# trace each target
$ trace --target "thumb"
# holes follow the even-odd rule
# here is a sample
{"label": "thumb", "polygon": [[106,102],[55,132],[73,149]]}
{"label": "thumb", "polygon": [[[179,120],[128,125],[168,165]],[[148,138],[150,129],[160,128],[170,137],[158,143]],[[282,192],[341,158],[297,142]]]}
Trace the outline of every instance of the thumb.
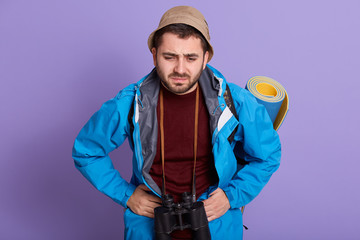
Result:
{"label": "thumb", "polygon": [[218,194],[220,190],[220,188],[218,188],[216,189],[208,195],[210,196],[211,197],[214,195]]}

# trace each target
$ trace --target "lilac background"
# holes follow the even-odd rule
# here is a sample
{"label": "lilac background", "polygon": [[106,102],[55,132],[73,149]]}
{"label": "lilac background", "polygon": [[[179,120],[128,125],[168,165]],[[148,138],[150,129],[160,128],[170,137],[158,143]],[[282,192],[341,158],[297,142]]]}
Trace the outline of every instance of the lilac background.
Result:
{"label": "lilac background", "polygon": [[[355,0],[334,1],[318,0],[289,1],[281,0],[211,1],[207,0],[187,1],[126,1],[64,0],[60,1],[38,0],[0,0],[0,192],[0,239],[63,239],[72,240],[123,239],[122,208],[93,188],[74,167],[71,157],[72,144],[79,130],[104,101],[114,96],[123,87],[138,80],[152,69],[151,56],[146,44],[148,35],[157,25],[162,13],[170,7],[183,4],[193,5],[203,12],[209,23],[215,54],[211,64],[220,70],[231,81],[243,86],[250,77],[257,75],[269,76],[281,82],[289,93],[291,110],[279,132],[283,146],[282,165],[262,192],[245,210],[244,222],[250,229],[243,234],[246,239],[359,239],[359,182],[359,108],[357,103],[360,99],[358,70],[360,51],[360,2]],[[130,153],[127,142],[110,155],[124,178],[130,179]]]}

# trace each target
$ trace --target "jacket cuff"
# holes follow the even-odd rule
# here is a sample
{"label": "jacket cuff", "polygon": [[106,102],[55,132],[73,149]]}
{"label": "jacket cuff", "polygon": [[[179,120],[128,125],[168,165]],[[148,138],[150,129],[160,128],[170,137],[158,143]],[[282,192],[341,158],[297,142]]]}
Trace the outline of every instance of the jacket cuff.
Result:
{"label": "jacket cuff", "polygon": [[229,201],[231,209],[236,209],[241,207],[243,207],[239,205],[237,199],[236,200],[235,196],[231,190],[235,190],[230,188],[231,187],[225,187],[227,188],[223,188],[223,190],[225,193]]}
{"label": "jacket cuff", "polygon": [[130,183],[129,183],[124,195],[124,196],[121,201],[121,203],[126,209],[127,207],[127,202],[131,195],[132,195],[136,188],[136,186]]}

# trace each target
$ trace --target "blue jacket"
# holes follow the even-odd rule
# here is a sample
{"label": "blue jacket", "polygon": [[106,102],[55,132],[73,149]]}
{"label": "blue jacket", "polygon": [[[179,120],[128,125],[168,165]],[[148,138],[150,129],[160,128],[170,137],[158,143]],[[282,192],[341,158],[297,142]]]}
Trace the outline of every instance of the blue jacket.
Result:
{"label": "blue jacket", "polygon": [[[281,154],[281,147],[279,138],[265,109],[250,93],[234,84],[227,83],[223,75],[214,68],[208,65],[200,77],[199,82],[209,114],[210,128],[211,129],[214,160],[219,180],[218,184],[209,188],[198,200],[206,199],[210,193],[218,187],[224,190],[229,200],[231,209],[221,217],[209,223],[212,239],[242,239],[242,215],[239,208],[247,204],[256,197],[279,166]],[[159,81],[155,69],[152,72],[135,84],[130,85],[119,92],[116,97],[106,102],[99,111],[94,114],[80,132],[75,141],[72,153],[76,168],[99,190],[124,207],[137,185],[144,183],[157,195],[161,196],[161,191],[149,174],[156,152],[157,132],[156,106],[158,101]],[[124,214],[125,234],[125,239],[153,239],[153,219],[134,214],[131,210],[127,209]],[[130,183],[123,179],[114,167],[108,154],[121,145],[127,137],[133,152],[132,164],[133,174]],[[228,106],[225,100],[226,90],[231,92],[233,106]],[[229,109],[235,109],[236,115]]]}

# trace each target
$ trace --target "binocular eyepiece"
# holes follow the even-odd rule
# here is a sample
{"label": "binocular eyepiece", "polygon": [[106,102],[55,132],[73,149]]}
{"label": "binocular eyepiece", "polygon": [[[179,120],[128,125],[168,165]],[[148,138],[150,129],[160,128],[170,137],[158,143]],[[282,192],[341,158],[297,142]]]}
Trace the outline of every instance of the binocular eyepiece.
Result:
{"label": "binocular eyepiece", "polygon": [[182,202],[178,203],[174,203],[172,195],[167,194],[162,197],[162,206],[155,208],[154,213],[155,214],[154,223],[156,239],[163,240],[171,239],[170,234],[175,230],[183,230],[188,228],[192,230],[193,239],[202,240],[207,240],[211,239],[210,232],[208,225],[208,221],[206,215],[204,207],[203,202],[194,202],[190,193],[184,192],[182,195]]}

